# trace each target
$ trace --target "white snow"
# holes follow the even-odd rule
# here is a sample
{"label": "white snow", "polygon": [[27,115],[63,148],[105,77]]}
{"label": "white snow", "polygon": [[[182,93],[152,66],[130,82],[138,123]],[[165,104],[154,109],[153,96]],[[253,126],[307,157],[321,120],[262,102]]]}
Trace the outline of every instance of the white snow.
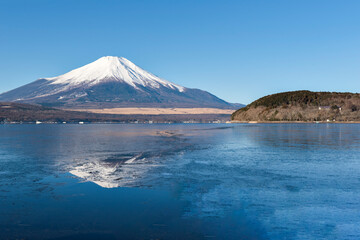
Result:
{"label": "white snow", "polygon": [[181,92],[185,91],[183,87],[160,78],[144,70],[127,59],[122,57],[106,56],[82,67],[78,68],[58,77],[48,78],[45,79],[52,82],[49,84],[58,84],[63,86],[67,89],[79,86],[91,86],[99,83],[111,81],[117,81],[126,83],[139,90],[138,86],[141,86],[153,88],[159,88],[162,86]]}

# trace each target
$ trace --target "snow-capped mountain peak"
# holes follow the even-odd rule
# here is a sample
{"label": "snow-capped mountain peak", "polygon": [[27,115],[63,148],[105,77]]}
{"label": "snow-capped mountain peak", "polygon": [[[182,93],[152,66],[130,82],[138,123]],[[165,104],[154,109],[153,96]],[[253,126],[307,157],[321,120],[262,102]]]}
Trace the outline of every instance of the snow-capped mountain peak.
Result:
{"label": "snow-capped mountain peak", "polygon": [[178,85],[160,78],[152,74],[137,66],[126,58],[110,56],[105,56],[91,63],[76,69],[57,77],[49,78],[44,78],[52,83],[49,84],[56,84],[65,85],[69,87],[74,87],[87,85],[90,86],[106,82],[123,82],[137,89],[140,86],[154,88],[158,88],[161,86],[182,92],[184,91],[184,87]]}
{"label": "snow-capped mountain peak", "polygon": [[233,108],[233,105],[205,91],[198,89],[186,88],[162,79],[151,73],[139,67],[127,59],[122,57],[106,56],[86,65],[59,76],[51,78],[41,78],[35,81],[10,91],[0,94],[0,101],[13,101],[27,103],[37,103],[49,106],[68,108],[84,108],[88,109],[95,108],[143,107],[188,107],[192,108],[197,107]]}

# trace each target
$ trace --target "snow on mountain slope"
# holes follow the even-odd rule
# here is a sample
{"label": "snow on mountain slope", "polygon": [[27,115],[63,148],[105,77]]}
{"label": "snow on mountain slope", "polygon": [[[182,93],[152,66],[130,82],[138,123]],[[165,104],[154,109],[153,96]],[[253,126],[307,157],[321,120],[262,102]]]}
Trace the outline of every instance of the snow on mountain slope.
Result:
{"label": "snow on mountain slope", "polygon": [[145,87],[157,88],[161,85],[168,88],[175,89],[181,92],[184,91],[184,87],[172,83],[162,79],[144,70],[125,58],[121,57],[106,56],[82,67],[78,68],[58,77],[50,78],[45,78],[46,80],[51,81],[51,84],[61,84],[71,86],[87,85],[89,86],[108,81],[115,81],[124,82],[133,87],[139,90],[138,85]]}
{"label": "snow on mountain slope", "polygon": [[205,91],[183,87],[160,78],[151,73],[144,70],[125,58],[119,57],[106,56],[84,66],[71,71],[57,77],[39,79],[33,82],[13,90],[0,94],[0,101],[13,101],[27,103],[36,103],[48,106],[70,108],[105,108],[128,107],[187,107],[196,108],[203,107],[235,109],[235,106]]}

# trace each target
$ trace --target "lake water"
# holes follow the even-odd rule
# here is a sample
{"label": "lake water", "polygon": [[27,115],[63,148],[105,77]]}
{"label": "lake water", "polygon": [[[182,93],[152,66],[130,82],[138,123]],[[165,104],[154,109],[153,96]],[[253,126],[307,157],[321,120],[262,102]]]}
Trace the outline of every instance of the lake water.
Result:
{"label": "lake water", "polygon": [[0,239],[302,239],[360,239],[360,124],[163,124],[103,125],[99,124],[81,125],[41,125],[0,125]]}

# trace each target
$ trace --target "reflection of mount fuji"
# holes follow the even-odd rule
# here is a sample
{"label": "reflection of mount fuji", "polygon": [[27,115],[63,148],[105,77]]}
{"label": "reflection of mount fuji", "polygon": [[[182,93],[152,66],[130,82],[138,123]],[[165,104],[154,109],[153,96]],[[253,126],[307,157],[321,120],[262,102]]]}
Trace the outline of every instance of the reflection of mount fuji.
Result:
{"label": "reflection of mount fuji", "polygon": [[[140,132],[128,132],[120,134],[121,138],[136,141],[132,143],[137,147],[131,147],[118,152],[102,152],[88,156],[83,156],[79,158],[74,158],[75,162],[65,168],[72,174],[86,181],[92,182],[104,188],[113,188],[125,186],[128,187],[141,186],[160,176],[149,173],[167,162],[175,156],[180,155],[185,150],[193,149],[193,145],[183,140],[184,134],[178,130],[171,130],[161,131],[157,129],[150,130],[144,129]],[[151,137],[149,141],[142,139],[146,137]],[[127,145],[123,141],[121,145]]]}
{"label": "reflection of mount fuji", "polygon": [[144,174],[151,166],[150,164],[143,165],[148,162],[142,153],[134,156],[122,156],[115,161],[102,161],[97,159],[79,164],[72,170],[68,172],[84,180],[92,182],[102,187],[107,188],[114,188],[127,185],[131,185],[136,179]]}

